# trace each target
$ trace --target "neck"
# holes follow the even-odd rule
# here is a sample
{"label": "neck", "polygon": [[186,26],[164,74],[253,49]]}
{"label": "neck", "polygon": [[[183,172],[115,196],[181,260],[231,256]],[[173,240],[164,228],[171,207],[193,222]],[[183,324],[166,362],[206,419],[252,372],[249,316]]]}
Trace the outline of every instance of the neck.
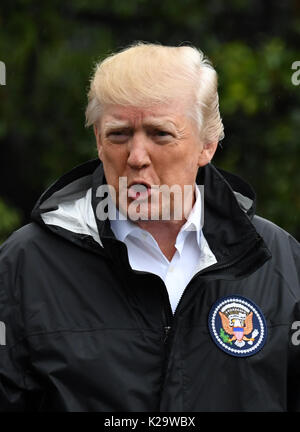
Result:
{"label": "neck", "polygon": [[161,250],[168,260],[171,261],[176,251],[175,245],[177,236],[181,228],[187,220],[183,220],[165,221],[140,221],[136,222],[138,226],[148,232],[154,237],[158,244]]}

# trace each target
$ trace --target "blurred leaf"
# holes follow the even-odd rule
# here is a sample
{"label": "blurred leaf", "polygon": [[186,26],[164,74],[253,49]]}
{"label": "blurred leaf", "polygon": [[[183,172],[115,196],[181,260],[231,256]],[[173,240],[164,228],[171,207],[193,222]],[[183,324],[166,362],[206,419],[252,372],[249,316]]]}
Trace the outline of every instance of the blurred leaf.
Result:
{"label": "blurred leaf", "polygon": [[5,203],[3,199],[0,198],[0,244],[3,243],[12,232],[19,227],[21,220],[21,216],[19,211]]}

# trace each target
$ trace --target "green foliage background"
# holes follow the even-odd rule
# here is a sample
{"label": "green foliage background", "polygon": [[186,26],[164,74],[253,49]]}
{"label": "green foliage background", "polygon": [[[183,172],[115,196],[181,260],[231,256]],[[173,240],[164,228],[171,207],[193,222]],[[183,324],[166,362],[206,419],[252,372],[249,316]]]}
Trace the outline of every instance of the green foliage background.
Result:
{"label": "green foliage background", "polygon": [[300,99],[300,87],[292,84],[292,63],[300,59],[300,0],[289,1],[237,0],[218,1],[182,0],[83,0],[63,1],[7,0],[0,4],[0,60],[4,61],[7,69],[6,86],[0,86],[0,157],[1,165],[0,210],[0,243],[15,229],[29,221],[30,211],[41,192],[54,180],[72,167],[97,156],[92,133],[84,128],[84,114],[87,90],[92,70],[96,61],[136,40],[142,40],[172,45],[189,43],[201,49],[212,61],[219,75],[220,107],[225,127],[225,138],[214,159],[215,165],[240,175],[253,185],[258,195],[257,213],[279,225],[300,239],[300,177],[299,173]]}

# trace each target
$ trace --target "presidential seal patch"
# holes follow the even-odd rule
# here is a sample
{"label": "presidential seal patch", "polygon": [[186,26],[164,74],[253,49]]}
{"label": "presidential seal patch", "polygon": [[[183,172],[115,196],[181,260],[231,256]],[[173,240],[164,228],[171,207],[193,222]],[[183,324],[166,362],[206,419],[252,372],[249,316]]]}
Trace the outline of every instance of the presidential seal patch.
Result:
{"label": "presidential seal patch", "polygon": [[265,319],[259,307],[252,301],[244,297],[236,295],[224,297],[213,304],[209,314],[209,328],[211,337],[218,347],[227,353],[233,356],[244,357],[250,356],[262,349],[266,341],[267,333],[267,328]]}

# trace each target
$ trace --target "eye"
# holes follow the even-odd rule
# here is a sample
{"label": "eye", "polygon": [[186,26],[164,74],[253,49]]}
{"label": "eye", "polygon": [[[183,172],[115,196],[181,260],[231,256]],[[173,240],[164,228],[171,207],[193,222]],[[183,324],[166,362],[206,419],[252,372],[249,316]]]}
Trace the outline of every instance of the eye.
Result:
{"label": "eye", "polygon": [[122,143],[126,141],[130,135],[129,131],[125,130],[115,130],[107,133],[106,136],[111,142],[116,143]]}
{"label": "eye", "polygon": [[154,138],[159,141],[167,141],[172,139],[173,138],[173,134],[170,132],[166,130],[156,129],[158,130],[154,130],[152,134],[153,134]]}
{"label": "eye", "polygon": [[161,130],[157,130],[156,133],[158,136],[170,136],[171,134],[167,131]]}

